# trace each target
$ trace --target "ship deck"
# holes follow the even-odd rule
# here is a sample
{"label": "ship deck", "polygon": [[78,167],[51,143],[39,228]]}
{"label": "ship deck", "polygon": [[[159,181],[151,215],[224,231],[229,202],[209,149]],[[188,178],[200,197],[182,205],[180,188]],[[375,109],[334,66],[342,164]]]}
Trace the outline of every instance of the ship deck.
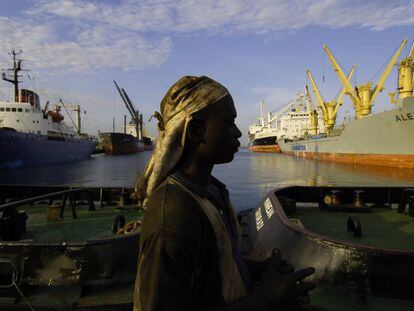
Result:
{"label": "ship deck", "polygon": [[90,240],[94,240],[113,236],[112,227],[115,217],[122,215],[125,219],[125,224],[133,220],[142,218],[142,214],[136,210],[131,206],[122,207],[106,206],[102,208],[98,208],[90,212],[87,205],[76,205],[76,211],[77,219],[73,218],[70,206],[66,206],[63,218],[55,220],[48,220],[47,216],[49,205],[44,203],[43,204],[29,205],[23,206],[18,209],[21,211],[25,211],[28,217],[27,222],[27,232],[23,234],[22,239],[33,242],[47,242],[51,243],[64,242],[80,242]]}
{"label": "ship deck", "polygon": [[414,300],[399,299],[395,299],[387,297],[377,297],[373,295],[368,295],[363,298],[355,295],[344,293],[343,290],[330,287],[319,286],[310,292],[311,301],[310,305],[304,307],[304,310],[313,311],[320,311],[335,310],[339,311],[344,310],[360,310],[366,311],[370,310],[381,311],[408,311],[414,309]]}
{"label": "ship deck", "polygon": [[[369,245],[378,248],[397,249],[410,250],[414,249],[414,218],[405,213],[398,213],[396,208],[376,207],[371,209],[370,213],[360,213],[356,210],[355,212],[332,212],[326,209],[321,209],[315,204],[306,204],[297,206],[298,211],[293,215],[293,219],[299,219],[304,228],[310,231],[332,238],[353,243]],[[352,216],[356,217],[360,222],[361,226],[361,237],[354,237],[353,232],[347,231],[347,220]]]}

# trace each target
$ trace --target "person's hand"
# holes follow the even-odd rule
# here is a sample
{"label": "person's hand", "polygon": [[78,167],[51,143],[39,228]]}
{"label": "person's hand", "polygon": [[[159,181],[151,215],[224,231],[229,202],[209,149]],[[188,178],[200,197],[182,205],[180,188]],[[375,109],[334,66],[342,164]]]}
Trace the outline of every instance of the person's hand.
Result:
{"label": "person's hand", "polygon": [[311,290],[315,287],[315,284],[311,282],[306,282],[302,280],[315,272],[314,268],[310,267],[294,271],[293,267],[286,261],[282,261],[280,251],[274,250],[266,268],[263,274],[259,285],[256,290],[257,294],[270,304],[278,306],[295,303],[309,303],[310,299],[308,293]]}

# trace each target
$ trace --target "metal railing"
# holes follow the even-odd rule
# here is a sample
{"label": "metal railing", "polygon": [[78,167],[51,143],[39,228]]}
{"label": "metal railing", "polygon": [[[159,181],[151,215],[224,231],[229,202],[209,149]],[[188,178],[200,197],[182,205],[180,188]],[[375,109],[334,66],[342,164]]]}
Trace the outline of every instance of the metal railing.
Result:
{"label": "metal railing", "polygon": [[68,199],[72,209],[72,214],[74,218],[77,218],[75,208],[75,204],[73,198],[73,194],[82,193],[87,193],[87,200],[89,208],[88,211],[95,211],[95,206],[92,197],[92,195],[89,190],[85,189],[68,189],[70,190],[65,190],[51,193],[30,198],[19,200],[0,205],[0,212],[7,210],[13,209],[26,204],[30,204],[41,201],[46,200],[50,200],[59,198],[63,197],[62,206],[61,213],[60,211],[60,216],[63,217],[65,206]]}

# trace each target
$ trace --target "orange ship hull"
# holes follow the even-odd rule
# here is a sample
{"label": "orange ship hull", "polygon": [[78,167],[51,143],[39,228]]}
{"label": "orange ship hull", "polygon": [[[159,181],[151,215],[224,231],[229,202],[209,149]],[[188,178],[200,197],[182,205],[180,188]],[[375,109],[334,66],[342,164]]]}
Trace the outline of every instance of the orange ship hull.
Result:
{"label": "orange ship hull", "polygon": [[414,168],[414,155],[388,154],[368,154],[334,153],[326,153],[318,152],[318,153],[299,151],[285,151],[284,154],[300,157],[325,161],[347,163],[362,165],[374,165],[391,167],[395,167]]}
{"label": "orange ship hull", "polygon": [[259,152],[276,153],[280,153],[281,151],[278,144],[273,144],[275,145],[261,145],[249,146],[249,150],[253,152]]}

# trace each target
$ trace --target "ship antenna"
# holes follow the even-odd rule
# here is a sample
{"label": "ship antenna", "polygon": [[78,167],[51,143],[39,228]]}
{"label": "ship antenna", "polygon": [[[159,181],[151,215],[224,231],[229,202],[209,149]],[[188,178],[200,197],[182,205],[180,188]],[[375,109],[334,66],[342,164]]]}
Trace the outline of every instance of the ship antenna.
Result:
{"label": "ship antenna", "polygon": [[[19,102],[19,82],[20,84],[19,78],[23,77],[18,73],[21,71],[29,71],[27,70],[22,70],[21,65],[21,64],[23,60],[17,57],[22,53],[22,52],[21,48],[17,53],[13,48],[8,54],[12,55],[13,61],[13,68],[3,69],[2,70],[2,80],[12,83],[14,86],[14,92],[15,102]],[[11,77],[7,77],[6,72],[4,71],[12,72],[12,76]]]}

